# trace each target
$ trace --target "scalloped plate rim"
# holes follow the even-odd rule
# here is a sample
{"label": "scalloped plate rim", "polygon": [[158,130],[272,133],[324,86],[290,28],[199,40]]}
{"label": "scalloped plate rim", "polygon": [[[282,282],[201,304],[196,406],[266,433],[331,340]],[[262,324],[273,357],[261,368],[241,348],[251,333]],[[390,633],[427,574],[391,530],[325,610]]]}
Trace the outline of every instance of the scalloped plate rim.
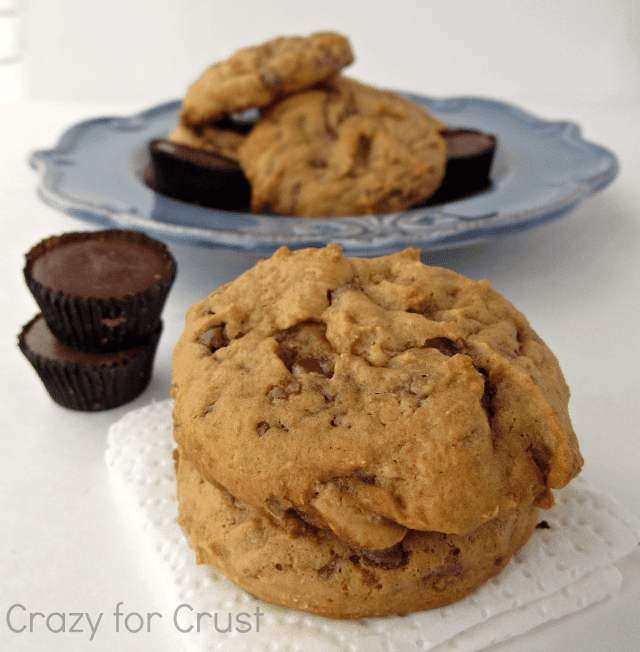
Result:
{"label": "scalloped plate rim", "polygon": [[[484,241],[533,227],[558,218],[572,210],[581,200],[603,189],[615,179],[619,169],[617,157],[605,147],[583,139],[579,125],[569,120],[545,120],[524,109],[504,101],[474,96],[432,97],[411,93],[403,94],[424,105],[445,120],[470,108],[480,116],[503,117],[515,124],[520,134],[539,135],[578,150],[588,151],[601,166],[589,175],[579,167],[573,170],[580,182],[570,183],[566,192],[554,200],[526,206],[520,210],[501,213],[499,204],[479,214],[465,215],[459,212],[470,202],[491,195],[492,191],[446,204],[385,215],[336,218],[296,218],[227,212],[195,206],[160,196],[147,187],[138,174],[131,174],[141,191],[154,198],[151,213],[135,205],[128,206],[125,210],[109,207],[107,197],[100,205],[64,195],[55,189],[55,182],[70,172],[73,155],[83,154],[81,139],[93,130],[106,126],[113,129],[113,142],[119,133],[142,132],[146,137],[137,144],[141,148],[149,138],[148,130],[159,120],[176,113],[180,106],[180,100],[170,100],[128,116],[100,116],[81,121],[64,131],[53,148],[33,151],[28,162],[40,175],[37,193],[45,203],[78,219],[105,227],[139,230],[161,239],[183,244],[215,248],[222,247],[269,255],[281,245],[297,248],[308,246],[322,246],[330,241],[340,244],[346,252],[377,253],[409,246],[430,250]],[[198,227],[196,217],[207,220],[241,219],[253,222],[253,227],[230,230]],[[156,218],[163,213],[159,206],[179,212],[190,224]],[[339,234],[348,227],[357,233],[347,238]],[[509,145],[501,141],[500,128],[494,129],[500,147]],[[134,152],[134,148],[124,151],[123,165]],[[518,175],[517,165],[506,172]],[[278,225],[289,227],[286,232],[278,232]],[[336,226],[335,233],[326,232],[328,226]],[[367,232],[366,224],[375,228]],[[552,186],[548,181],[541,189]],[[261,225],[268,229],[260,234]],[[407,223],[420,226],[407,228]]]}

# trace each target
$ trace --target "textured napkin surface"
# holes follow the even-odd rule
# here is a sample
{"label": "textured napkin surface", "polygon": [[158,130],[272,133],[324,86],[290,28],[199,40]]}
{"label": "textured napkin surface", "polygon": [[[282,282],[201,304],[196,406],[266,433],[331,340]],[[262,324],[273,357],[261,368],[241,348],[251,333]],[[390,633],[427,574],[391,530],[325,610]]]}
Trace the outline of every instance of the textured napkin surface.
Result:
{"label": "textured napkin surface", "polygon": [[140,539],[152,560],[154,571],[165,590],[168,603],[189,605],[178,612],[180,629],[193,629],[181,636],[187,650],[194,652],[222,651],[289,652],[353,652],[450,650],[472,652],[516,636],[542,624],[577,611],[618,592],[623,578],[614,564],[633,550],[640,540],[640,521],[609,497],[596,491],[581,477],[556,494],[556,507],[540,514],[547,527],[539,527],[525,547],[517,553],[503,572],[465,599],[448,607],[396,617],[336,621],[270,605],[248,595],[213,569],[196,565],[194,554],[176,522],[177,508],[172,452],[174,446],[171,417],[172,401],[163,401],[129,413],[109,429],[106,459],[117,505],[127,515],[132,529],[125,536]]}

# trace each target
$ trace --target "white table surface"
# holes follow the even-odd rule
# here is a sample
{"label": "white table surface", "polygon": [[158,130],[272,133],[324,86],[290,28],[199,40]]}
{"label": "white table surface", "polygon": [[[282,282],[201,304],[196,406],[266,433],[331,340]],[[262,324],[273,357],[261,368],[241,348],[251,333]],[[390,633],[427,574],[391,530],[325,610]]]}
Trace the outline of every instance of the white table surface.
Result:
{"label": "white table surface", "polygon": [[[5,255],[0,257],[2,292],[0,399],[4,450],[0,458],[0,490],[2,517],[0,531],[0,650],[174,651],[178,649],[168,613],[162,626],[135,634],[114,631],[112,613],[120,601],[122,611],[144,613],[160,610],[152,571],[127,539],[109,491],[104,455],[108,426],[131,409],[169,396],[172,348],[181,331],[186,307],[253,264],[240,254],[170,245],[180,271],[164,311],[165,325],[150,386],[135,402],[114,410],[93,414],[68,411],[52,402],[15,344],[19,330],[38,310],[22,279],[24,253],[42,238],[67,231],[93,228],[44,205],[36,196],[37,175],[26,165],[29,152],[54,145],[63,130],[80,120],[98,115],[129,114],[147,107],[136,105],[21,104],[0,105],[0,227]],[[620,159],[620,175],[613,184],[556,222],[495,241],[423,255],[424,262],[448,267],[473,278],[485,278],[527,315],[533,326],[556,353],[572,390],[571,413],[586,462],[584,475],[640,517],[640,303],[640,106],[557,102],[552,105],[528,101],[523,107],[548,119],[571,119],[581,124],[585,137],[613,149]],[[503,652],[576,649],[586,652],[610,650],[630,651],[640,649],[640,548],[619,565],[625,577],[621,593],[603,603],[495,648]],[[84,633],[51,633],[36,619],[35,632],[12,633],[7,626],[6,612],[13,604],[22,604],[28,612],[87,612],[93,619],[105,615],[92,642],[84,620]]]}

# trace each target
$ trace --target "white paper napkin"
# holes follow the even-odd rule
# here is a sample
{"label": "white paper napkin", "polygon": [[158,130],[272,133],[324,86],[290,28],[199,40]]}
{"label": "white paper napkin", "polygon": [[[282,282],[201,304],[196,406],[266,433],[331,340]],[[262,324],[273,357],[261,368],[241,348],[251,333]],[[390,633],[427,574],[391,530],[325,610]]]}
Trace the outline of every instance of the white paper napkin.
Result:
{"label": "white paper napkin", "polygon": [[527,545],[517,553],[500,575],[463,600],[448,607],[396,617],[337,621],[267,604],[254,598],[212,569],[195,564],[195,556],[176,522],[177,508],[172,451],[174,447],[171,416],[172,402],[166,400],[129,413],[109,429],[106,459],[117,504],[131,524],[130,538],[140,539],[154,561],[154,570],[166,591],[167,603],[180,607],[174,624],[182,630],[192,629],[181,637],[190,652],[230,651],[273,652],[378,652],[442,651],[471,652],[508,639],[609,597],[620,589],[622,576],[614,564],[632,551],[640,540],[640,521],[611,498],[593,489],[581,476],[556,494],[556,507],[540,515],[550,527],[537,529]]}

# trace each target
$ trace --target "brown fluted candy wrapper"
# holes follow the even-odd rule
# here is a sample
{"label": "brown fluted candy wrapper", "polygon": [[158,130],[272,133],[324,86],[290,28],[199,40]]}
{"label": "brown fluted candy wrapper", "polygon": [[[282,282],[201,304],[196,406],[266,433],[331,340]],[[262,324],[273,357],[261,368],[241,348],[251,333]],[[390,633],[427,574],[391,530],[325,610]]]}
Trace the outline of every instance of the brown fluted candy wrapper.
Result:
{"label": "brown fluted candy wrapper", "polygon": [[487,134],[471,129],[446,129],[441,134],[447,145],[447,160],[444,178],[440,187],[423,205],[435,205],[459,200],[490,189],[492,184],[491,177],[491,172],[493,161],[497,147],[497,138],[493,135]]}
{"label": "brown fluted candy wrapper", "polygon": [[[24,326],[18,338],[18,346],[35,369],[52,399],[63,407],[80,411],[103,411],[120,406],[133,400],[146,389],[151,378],[154,358],[162,329],[162,322],[157,323],[155,332],[148,336],[144,342],[133,348],[117,352],[101,353],[91,353],[75,350],[56,340],[48,329],[42,315],[38,314]],[[35,327],[39,331],[29,336]]]}
{"label": "brown fluted candy wrapper", "polygon": [[237,162],[212,152],[163,139],[155,139],[149,143],[150,164],[145,172],[148,185],[158,192],[175,199],[212,208],[227,210],[249,210],[251,193],[249,184]]}
{"label": "brown fluted candy wrapper", "polygon": [[[47,238],[36,245],[26,255],[24,277],[51,331],[56,338],[73,348],[86,351],[105,352],[131,348],[145,342],[157,329],[163,307],[177,272],[176,262],[164,244],[139,232],[112,229],[92,232],[73,232]],[[51,261],[51,256],[63,258]]]}

